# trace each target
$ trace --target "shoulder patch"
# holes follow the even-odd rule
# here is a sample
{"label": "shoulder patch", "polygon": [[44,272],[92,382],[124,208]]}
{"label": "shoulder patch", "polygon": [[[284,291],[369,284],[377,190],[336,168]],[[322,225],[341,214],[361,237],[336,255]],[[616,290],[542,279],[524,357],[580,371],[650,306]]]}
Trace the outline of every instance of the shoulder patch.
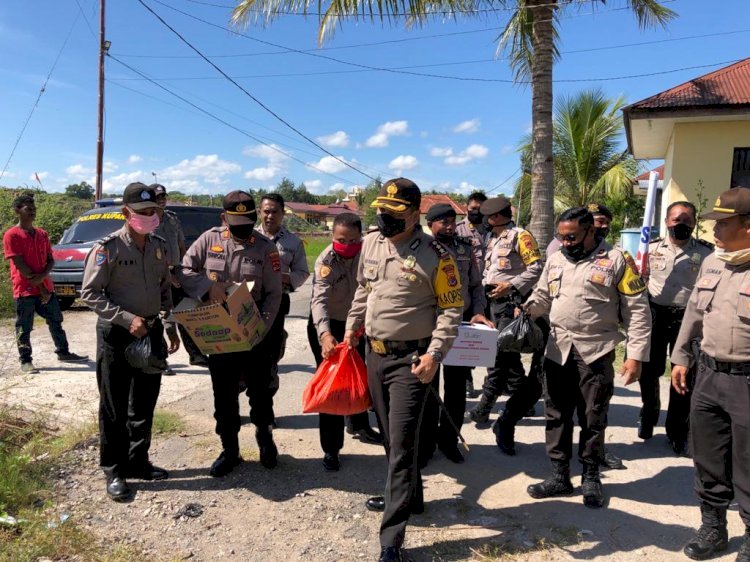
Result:
{"label": "shoulder patch", "polygon": [[450,255],[448,251],[445,246],[436,240],[432,240],[430,243],[430,247],[435,251],[441,261],[445,260],[450,259]]}
{"label": "shoulder patch", "polygon": [[319,271],[318,273],[320,278],[325,278],[329,276],[331,274],[332,270],[330,266],[325,264],[324,264],[320,266]]}
{"label": "shoulder patch", "polygon": [[95,263],[98,267],[104,265],[109,261],[109,253],[106,248],[100,247],[102,248],[97,249],[95,253]]}
{"label": "shoulder patch", "polygon": [[622,254],[625,261],[625,268],[622,276],[617,285],[618,291],[622,294],[629,296],[640,294],[646,290],[646,285],[639,273],[635,262],[631,255],[626,251],[622,251]]}
{"label": "shoulder patch", "polygon": [[540,260],[541,258],[541,252],[535,239],[530,232],[523,230],[518,234],[518,251],[521,258],[525,265],[528,266]]}
{"label": "shoulder patch", "polygon": [[[464,303],[462,294],[460,277],[458,276],[456,262],[443,246],[443,250],[447,256],[445,259],[441,259],[436,273],[433,287],[437,300],[438,306],[443,309],[449,308],[464,307]],[[433,241],[440,246],[439,242]]]}

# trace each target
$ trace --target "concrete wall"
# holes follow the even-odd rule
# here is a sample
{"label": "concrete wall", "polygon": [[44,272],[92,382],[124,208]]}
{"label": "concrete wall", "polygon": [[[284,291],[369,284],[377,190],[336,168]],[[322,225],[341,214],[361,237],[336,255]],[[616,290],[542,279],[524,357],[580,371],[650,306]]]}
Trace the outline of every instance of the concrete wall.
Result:
{"label": "concrete wall", "polygon": [[[665,187],[662,198],[662,225],[667,207],[672,201],[687,200],[698,205],[697,193],[699,179],[703,184],[708,208],[712,207],[718,195],[722,192],[730,188],[734,147],[750,147],[750,121],[720,121],[716,122],[675,123],[665,160]],[[703,238],[712,241],[711,229],[712,221],[705,221]]]}

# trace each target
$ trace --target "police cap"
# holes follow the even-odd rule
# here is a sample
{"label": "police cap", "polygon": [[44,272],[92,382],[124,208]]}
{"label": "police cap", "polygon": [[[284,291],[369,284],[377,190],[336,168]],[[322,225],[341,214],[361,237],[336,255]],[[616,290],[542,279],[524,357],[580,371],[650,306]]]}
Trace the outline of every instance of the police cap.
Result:
{"label": "police cap", "polygon": [[233,226],[247,224],[252,224],[256,223],[257,216],[255,204],[251,195],[243,191],[237,190],[229,193],[224,197],[222,205],[224,210],[226,220],[228,224]]}
{"label": "police cap", "polygon": [[426,220],[430,222],[443,219],[452,217],[455,218],[457,214],[453,207],[449,204],[445,203],[438,203],[429,208],[426,214]]}
{"label": "police cap", "polygon": [[155,192],[157,196],[164,195],[166,196],[167,192],[167,191],[164,185],[156,183],[149,185],[150,188],[154,189]]}
{"label": "police cap", "polygon": [[497,197],[491,198],[483,202],[480,207],[480,213],[486,217],[499,213],[504,216],[510,217],[512,216],[511,201],[506,197],[501,195]]}
{"label": "police cap", "polygon": [[123,204],[128,207],[136,211],[152,208],[160,208],[156,201],[156,195],[154,189],[140,182],[135,182],[127,185],[123,194]]}
{"label": "police cap", "polygon": [[587,210],[594,216],[604,216],[611,221],[613,218],[611,211],[605,206],[601,204],[595,203],[591,203],[587,205]]}
{"label": "police cap", "polygon": [[750,214],[750,189],[737,187],[733,188],[721,193],[714,203],[713,210],[702,214],[700,218],[712,220],[720,220],[732,217],[738,215],[746,215]]}
{"label": "police cap", "polygon": [[389,180],[383,184],[375,200],[372,202],[371,207],[388,210],[396,213],[400,213],[410,209],[419,208],[421,203],[421,192],[418,186],[413,182],[405,178],[397,178]]}

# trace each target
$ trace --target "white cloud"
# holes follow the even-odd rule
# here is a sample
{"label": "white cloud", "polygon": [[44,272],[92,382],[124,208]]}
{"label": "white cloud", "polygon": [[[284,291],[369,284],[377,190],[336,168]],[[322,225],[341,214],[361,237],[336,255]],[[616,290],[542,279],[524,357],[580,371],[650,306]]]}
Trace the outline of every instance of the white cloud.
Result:
{"label": "white cloud", "polygon": [[430,155],[434,157],[447,157],[453,155],[453,149],[449,147],[433,147],[430,151]]}
{"label": "white cloud", "polygon": [[468,134],[478,132],[481,123],[479,118],[475,118],[473,119],[464,121],[453,127],[453,133],[463,133]]}
{"label": "white cloud", "polygon": [[444,159],[444,164],[452,166],[462,166],[474,160],[483,158],[487,156],[489,152],[488,148],[482,145],[476,144],[468,146],[468,147],[457,154],[449,156]]}
{"label": "white cloud", "polygon": [[127,164],[134,164],[142,161],[142,157],[141,156],[136,154],[133,154],[129,156],[127,160]]}
{"label": "white cloud", "polygon": [[345,184],[341,182],[338,182],[333,184],[329,187],[329,191],[331,191],[346,190],[346,184]]}
{"label": "white cloud", "polygon": [[103,174],[104,173],[111,173],[115,171],[119,168],[119,166],[113,162],[109,161],[104,161],[102,167]]}
{"label": "white cloud", "polygon": [[337,157],[340,159],[330,156],[325,156],[317,162],[308,163],[308,167],[313,170],[320,173],[326,173],[333,174],[342,171],[348,167],[342,162],[339,159],[343,160],[342,156]]}
{"label": "white cloud", "polygon": [[166,184],[171,183],[170,189],[176,189],[177,182],[187,190],[195,191],[205,183],[216,185],[221,185],[227,182],[226,176],[241,172],[242,168],[239,164],[219,158],[217,154],[199,155],[190,160],[185,159],[158,172],[161,182]]}
{"label": "white cloud", "polygon": [[276,145],[273,144],[269,145],[260,145],[250,146],[243,149],[243,154],[251,157],[265,159],[267,163],[266,166],[257,167],[246,172],[243,176],[247,179],[258,181],[267,181],[272,179],[284,170],[284,164],[290,157]]}
{"label": "white cloud", "polygon": [[325,192],[325,190],[323,187],[323,182],[319,179],[315,179],[309,180],[303,182],[306,187],[309,191],[317,194],[321,194]]}
{"label": "white cloud", "polygon": [[378,127],[375,134],[368,138],[365,144],[367,147],[376,148],[387,147],[389,144],[389,137],[394,136],[404,136],[409,134],[408,127],[408,121],[404,120],[397,121],[389,121],[382,124]]}
{"label": "white cloud", "polygon": [[399,172],[413,169],[419,165],[417,158],[411,155],[399,155],[391,161],[388,165],[389,169]]}
{"label": "white cloud", "polygon": [[331,134],[317,137],[317,141],[323,145],[327,147],[331,147],[342,148],[348,146],[349,142],[349,135],[344,131],[340,130]]}
{"label": "white cloud", "polygon": [[143,181],[144,172],[139,170],[133,172],[123,173],[113,176],[104,178],[102,183],[104,192],[117,193],[121,193],[128,184],[138,181]]}
{"label": "white cloud", "polygon": [[75,165],[68,166],[65,170],[66,174],[70,176],[74,176],[77,178],[81,176],[89,176],[95,173],[94,169],[88,168],[81,164],[73,164]]}
{"label": "white cloud", "polygon": [[273,178],[277,173],[279,169],[272,167],[258,167],[244,173],[244,178],[259,181],[267,181]]}
{"label": "white cloud", "polygon": [[456,191],[458,193],[469,193],[480,190],[480,188],[466,181],[461,181]]}

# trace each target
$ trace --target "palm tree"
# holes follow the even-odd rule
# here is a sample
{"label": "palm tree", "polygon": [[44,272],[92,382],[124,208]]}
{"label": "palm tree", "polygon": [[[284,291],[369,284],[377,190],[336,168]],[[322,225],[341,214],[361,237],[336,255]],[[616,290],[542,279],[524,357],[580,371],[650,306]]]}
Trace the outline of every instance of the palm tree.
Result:
{"label": "palm tree", "polygon": [[[332,35],[342,18],[391,20],[405,17],[407,25],[425,23],[431,16],[453,14],[479,15],[486,8],[512,8],[512,16],[500,36],[500,52],[506,52],[517,80],[530,81],[532,92],[532,151],[530,164],[532,213],[530,229],[542,245],[546,245],[553,235],[553,160],[552,148],[553,64],[559,53],[556,42],[558,37],[557,22],[561,10],[580,8],[586,4],[606,4],[607,0],[331,0],[327,3],[322,0],[238,0],[231,19],[235,24],[245,25],[252,19],[263,19],[269,21],[286,12],[307,13],[310,7],[320,11],[318,38],[320,43]],[[677,14],[657,0],[626,0],[641,28],[666,25]]]}
{"label": "palm tree", "polygon": [[[587,90],[575,95],[559,99],[555,105],[552,137],[554,202],[554,210],[556,214],[570,207],[583,206],[592,202],[605,202],[631,197],[633,181],[639,172],[638,162],[622,147],[623,122],[620,110],[625,104],[622,98],[612,100],[605,97],[601,90]],[[523,170],[527,170],[515,185],[516,203],[521,209],[521,219],[528,217],[529,203],[532,198],[532,178],[529,168],[534,152],[532,136],[528,135],[522,142],[519,148]]]}

